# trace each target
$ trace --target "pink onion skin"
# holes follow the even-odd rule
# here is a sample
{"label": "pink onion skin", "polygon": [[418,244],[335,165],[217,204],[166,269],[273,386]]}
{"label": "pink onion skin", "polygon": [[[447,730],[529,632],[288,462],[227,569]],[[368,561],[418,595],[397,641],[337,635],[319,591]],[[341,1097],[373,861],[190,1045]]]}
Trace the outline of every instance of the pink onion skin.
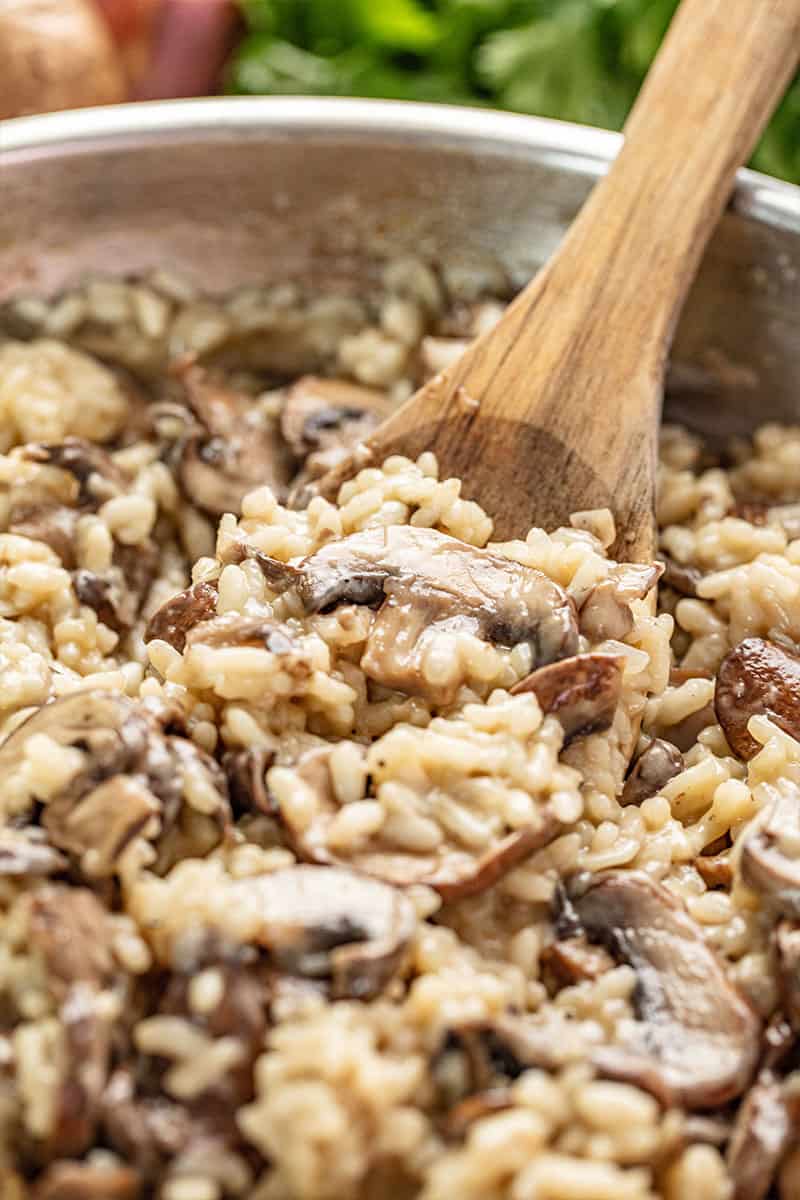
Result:
{"label": "pink onion skin", "polygon": [[240,25],[240,18],[233,0],[162,0],[154,16],[149,64],[133,87],[134,99],[160,99],[202,96],[217,91],[225,64],[235,44]]}

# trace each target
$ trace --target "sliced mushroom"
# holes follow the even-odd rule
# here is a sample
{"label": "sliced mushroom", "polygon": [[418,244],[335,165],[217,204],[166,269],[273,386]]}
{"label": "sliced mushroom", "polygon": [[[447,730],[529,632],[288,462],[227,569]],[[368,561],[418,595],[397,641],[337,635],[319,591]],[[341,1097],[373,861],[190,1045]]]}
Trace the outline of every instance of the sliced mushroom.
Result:
{"label": "sliced mushroom", "polygon": [[265,749],[250,748],[243,750],[229,752],[223,759],[222,764],[227,776],[230,798],[234,813],[258,812],[271,815],[274,811],[275,806],[269,795],[266,784],[266,771],[273,763],[274,753]]}
{"label": "sliced mushroom", "polygon": [[259,409],[254,397],[218,382],[202,367],[190,364],[181,370],[189,407],[203,430],[186,438],[180,451],[178,474],[183,488],[190,500],[210,516],[218,517],[227,512],[239,513],[243,496],[259,486],[268,485],[279,495],[284,495],[291,475],[291,466],[287,452],[281,446],[272,425]]}
{"label": "sliced mushroom", "polygon": [[74,542],[79,512],[66,506],[30,502],[17,500],[12,502],[9,514],[8,531],[15,535],[41,542],[49,546],[59,558],[64,566],[69,569],[75,566],[75,551]]}
{"label": "sliced mushroom", "polygon": [[146,836],[151,822],[158,830],[160,806],[144,782],[124,774],[103,780],[78,799],[70,793],[49,803],[43,819],[45,826],[55,843],[78,858],[85,874],[92,879],[111,875],[127,847],[140,835]]}
{"label": "sliced mushroom", "polygon": [[201,581],[182,591],[159,607],[149,620],[144,635],[145,642],[157,639],[167,642],[180,652],[184,650],[187,634],[194,626],[215,617],[218,594],[217,586],[212,583]]}
{"label": "sliced mushroom", "polygon": [[800,504],[794,503],[779,505],[770,505],[764,501],[753,500],[736,503],[729,515],[737,517],[757,526],[770,525],[776,525],[782,527],[790,540],[800,537]]}
{"label": "sliced mushroom", "polygon": [[280,595],[301,582],[303,574],[299,568],[291,564],[271,557],[242,539],[236,539],[227,547],[219,558],[223,566],[228,564],[239,565],[245,561],[252,561],[257,564],[268,586],[276,595]]}
{"label": "sliced mushroom", "polygon": [[42,954],[52,991],[59,1003],[59,1019],[62,1031],[64,1063],[54,1102],[54,1119],[45,1152],[48,1159],[82,1154],[93,1142],[109,1066],[111,1046],[111,1025],[108,1005],[101,1003],[101,991],[113,982],[114,969],[111,948],[112,933],[107,912],[87,889],[55,885],[40,890],[34,895],[31,906],[30,935],[32,944]]}
{"label": "sliced mushroom", "polygon": [[103,1131],[108,1144],[137,1170],[145,1179],[155,1181],[159,1176],[163,1163],[181,1153],[190,1142],[197,1127],[197,1117],[181,1106],[162,1095],[154,1097],[138,1095],[136,1080],[130,1068],[119,1068],[110,1078],[102,1099],[102,1117]]}
{"label": "sliced mushroom", "polygon": [[540,956],[540,962],[544,978],[553,991],[585,981],[596,980],[614,966],[614,960],[603,947],[590,943],[584,935],[578,935],[554,941],[544,948]]}
{"label": "sliced mushroom", "polygon": [[285,586],[294,589],[307,613],[328,612],[343,604],[357,604],[378,609],[360,665],[369,678],[386,687],[428,696],[438,703],[449,703],[458,687],[457,678],[438,685],[424,675],[425,653],[439,632],[461,630],[508,648],[524,642],[530,645],[535,668],[576,652],[579,638],[571,602],[564,591],[542,573],[430,529],[398,526],[364,531],[327,544],[295,566],[273,562],[275,576],[284,575]]}
{"label": "sliced mushroom", "polygon": [[339,464],[353,447],[366,438],[391,410],[391,401],[385,393],[346,381],[307,376],[299,379],[287,390],[281,420],[281,430],[284,438],[295,456],[303,461],[303,481],[316,479]]}
{"label": "sliced mushroom", "polygon": [[690,713],[676,724],[660,729],[663,739],[671,743],[683,754],[688,753],[695,745],[701,732],[705,729],[715,724],[716,717],[713,704],[710,702]]}
{"label": "sliced mushroom", "polygon": [[299,653],[298,643],[286,626],[272,618],[264,617],[246,617],[231,613],[204,622],[193,627],[186,633],[185,646],[188,650],[197,645],[219,648],[234,646],[251,646],[264,648],[277,655],[293,655]]}
{"label": "sliced mushroom", "polygon": [[124,491],[128,482],[125,475],[116,465],[108,453],[96,444],[77,437],[66,437],[62,443],[52,444],[30,444],[24,447],[22,454],[27,460],[56,468],[72,475],[78,486],[76,502],[80,509],[95,510],[108,500]]}
{"label": "sliced mushroom", "polygon": [[78,522],[82,515],[97,511],[105,501],[124,494],[129,481],[105,450],[83,439],[68,438],[60,444],[30,444],[20,451],[26,459],[63,472],[71,478],[66,488],[54,489],[48,482],[27,484],[12,496],[9,517],[10,532],[45,542],[57,553],[64,566],[73,571],[73,587],[78,601],[95,610],[100,620],[110,628],[121,634],[132,627],[158,568],[159,551],[150,538],[133,547],[115,541],[111,566],[101,574],[77,567],[78,561],[75,542]]}
{"label": "sliced mushroom", "polygon": [[630,604],[647,596],[663,574],[664,568],[661,563],[647,564],[622,563],[611,568],[607,577],[594,586],[580,607],[579,620],[581,633],[592,642],[597,643],[611,639],[621,641],[632,631],[634,622]]}
{"label": "sliced mushroom", "polygon": [[800,789],[788,780],[784,780],[774,788],[775,795],[769,806],[752,821],[742,836],[742,846],[740,862],[742,878],[763,896],[767,903],[781,913],[796,919],[800,918]]}
{"label": "sliced mushroom", "polygon": [[783,920],[775,930],[775,947],[778,963],[778,978],[783,1008],[795,1034],[800,1035],[800,926]]}
{"label": "sliced mushroom", "polygon": [[269,952],[276,969],[305,978],[323,981],[330,987],[332,998],[368,999],[380,993],[401,967],[416,928],[416,916],[412,904],[400,891],[342,868],[300,865],[248,880],[247,889],[257,900],[264,918],[258,940]]}
{"label": "sliced mushroom", "polygon": [[158,1011],[163,1014],[180,1016],[213,1038],[235,1038],[239,1044],[240,1054],[238,1061],[211,1082],[187,1104],[194,1110],[207,1108],[209,1097],[227,1106],[232,1117],[241,1104],[253,1098],[253,1064],[262,1049],[268,1014],[269,988],[257,965],[247,961],[243,954],[236,956],[229,953],[223,958],[217,954],[199,962],[198,966],[214,977],[214,996],[200,1010],[191,1003],[192,980],[197,976],[197,967],[193,963],[190,970],[173,973]]}
{"label": "sliced mushroom", "polygon": [[623,670],[623,659],[617,655],[595,652],[572,656],[539,668],[511,688],[512,694],[531,692],[535,694],[543,712],[555,715],[563,726],[566,744],[578,737],[608,729],[613,721],[621,697]]}
{"label": "sliced mushroom", "polygon": [[715,691],[715,706],[717,718],[734,753],[746,761],[762,748],[748,732],[747,725],[752,716],[763,713],[793,737],[800,738],[800,656],[775,643],[759,638],[748,638],[730,651],[720,664]]}
{"label": "sliced mushroom", "polygon": [[488,1020],[467,1021],[450,1027],[431,1064],[431,1074],[437,1093],[437,1106],[454,1112],[466,1098],[483,1096],[500,1090],[531,1068],[554,1072],[565,1062],[553,1022],[537,1015],[505,1013]]}
{"label": "sliced mushroom", "polygon": [[729,1174],[734,1184],[732,1200],[764,1200],[776,1178],[782,1160],[792,1140],[793,1122],[788,1108],[783,1084],[768,1072],[762,1072],[755,1084],[750,1088],[738,1111],[726,1157]]}
{"label": "sliced mushroom", "polygon": [[0,877],[28,877],[49,876],[61,873],[68,865],[66,857],[48,843],[42,831],[35,827],[16,829],[7,827],[0,830]]}
{"label": "sliced mushroom", "polygon": [[31,896],[30,921],[31,942],[42,956],[50,983],[59,998],[63,998],[73,985],[80,984],[99,990],[110,986],[114,976],[114,961],[111,948],[111,929],[107,911],[89,889],[56,884],[41,888]]}
{"label": "sliced mushroom", "polygon": [[684,767],[682,754],[674,744],[659,738],[653,738],[634,763],[625,781],[620,801],[624,805],[640,805],[645,800],[659,793],[668,781],[680,773]]}
{"label": "sliced mushroom", "polygon": [[514,1100],[511,1089],[504,1087],[498,1087],[471,1095],[457,1103],[448,1111],[440,1124],[442,1132],[446,1138],[460,1140],[464,1137],[472,1124],[483,1117],[513,1108]]}
{"label": "sliced mushroom", "polygon": [[663,584],[685,597],[696,598],[698,594],[697,589],[703,578],[703,573],[698,567],[688,564],[683,564],[678,562],[665,553],[661,552],[659,557],[663,560],[664,566]]}
{"label": "sliced mushroom", "polygon": [[633,966],[639,980],[635,996],[637,1019],[619,1044],[595,1052],[594,1063],[601,1074],[635,1083],[669,1105],[678,1104],[688,1108],[712,1108],[740,1095],[750,1082],[759,1050],[759,1023],[752,1009],[728,979],[722,965],[680,903],[670,892],[639,871],[602,876],[572,897],[574,908],[589,937],[607,946],[615,956]]}
{"label": "sliced mushroom", "polygon": [[18,450],[22,459],[62,472],[68,477],[59,484],[44,472],[37,472],[33,480],[26,478],[21,486],[12,488],[9,498],[8,529],[12,533],[46,543],[59,557],[67,569],[76,567],[75,541],[77,522],[82,514],[96,511],[107,500],[122,493],[128,482],[105,450],[83,439],[68,438],[60,444],[29,444]]}
{"label": "sliced mushroom", "polygon": [[24,765],[27,739],[36,734],[45,734],[60,745],[80,751],[84,759],[70,779],[45,803],[41,820],[54,845],[75,855],[87,877],[96,878],[113,874],[126,847],[137,837],[154,838],[173,825],[182,802],[185,772],[200,772],[219,796],[219,807],[213,815],[224,826],[229,818],[226,781],[220,767],[189,740],[164,733],[170,714],[109,691],[86,691],[76,692],[41,707],[12,732],[0,748],[0,774],[14,774]]}
{"label": "sliced mushroom", "polygon": [[434,888],[445,901],[460,899],[485,891],[521,862],[549,843],[561,831],[562,825],[548,808],[543,807],[535,822],[500,837],[489,849],[478,851],[446,839],[433,848],[412,852],[396,848],[392,843],[382,841],[380,833],[346,853],[329,845],[329,832],[332,821],[340,809],[335,799],[329,767],[332,746],[305,753],[295,768],[300,779],[313,792],[315,814],[308,825],[284,810],[276,800],[271,809],[281,821],[291,846],[298,856],[308,862],[349,866],[397,887],[423,884]]}
{"label": "sliced mushroom", "polygon": [[132,627],[136,619],[141,598],[126,587],[120,572],[115,573],[118,577],[113,579],[110,574],[100,575],[85,569],[73,571],[72,578],[73,588],[78,601],[90,608],[96,613],[99,620],[109,628],[117,632],[124,632]]}
{"label": "sliced mushroom", "polygon": [[86,1162],[65,1160],[51,1164],[37,1181],[30,1200],[138,1200],[142,1193],[142,1181],[137,1171],[124,1164]]}
{"label": "sliced mushroom", "polygon": [[[115,542],[113,557],[113,567],[108,571],[108,576],[114,588],[115,595],[123,592],[126,586],[134,599],[134,609],[137,617],[146,599],[152,583],[158,572],[161,561],[161,551],[156,543],[151,537],[136,545],[123,545]],[[121,573],[121,583],[118,579],[116,572]]]}

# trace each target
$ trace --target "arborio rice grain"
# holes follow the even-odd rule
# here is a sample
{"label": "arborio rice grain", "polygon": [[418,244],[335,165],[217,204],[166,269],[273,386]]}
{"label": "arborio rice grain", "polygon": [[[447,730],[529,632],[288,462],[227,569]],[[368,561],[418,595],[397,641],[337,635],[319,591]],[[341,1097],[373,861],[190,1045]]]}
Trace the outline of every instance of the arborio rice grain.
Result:
{"label": "arborio rice grain", "polygon": [[388,264],[376,289],[362,296],[309,294],[293,283],[210,300],[162,272],[131,283],[94,279],[52,303],[26,297],[5,308],[0,325],[0,805],[0,1194],[9,1200],[412,1200],[798,1200],[800,1052],[800,429],[764,428],[717,462],[683,429],[662,431],[660,566],[617,566],[606,555],[616,533],[609,511],[575,513],[571,526],[496,545],[487,515],[426,455],[362,470],[337,495],[296,512],[286,497],[334,464],[397,403],[499,317],[500,280],[485,295],[474,279],[408,259]]}

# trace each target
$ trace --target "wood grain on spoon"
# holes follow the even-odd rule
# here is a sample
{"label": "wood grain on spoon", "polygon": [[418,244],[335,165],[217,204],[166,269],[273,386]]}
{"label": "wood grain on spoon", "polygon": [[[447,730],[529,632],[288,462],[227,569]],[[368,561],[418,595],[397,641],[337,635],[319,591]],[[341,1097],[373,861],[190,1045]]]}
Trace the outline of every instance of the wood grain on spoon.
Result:
{"label": "wood grain on spoon", "polygon": [[370,437],[362,454],[324,478],[318,488],[328,496],[360,467],[398,453],[414,457],[429,449],[437,455],[442,476],[461,476],[464,496],[479,501],[494,519],[496,539],[523,536],[533,523],[549,528],[565,523],[572,511],[607,506],[615,513],[618,532],[615,556],[626,559],[651,558],[654,546],[653,503],[658,429],[665,362],[678,314],[706,244],[732,190],[736,169],[747,159],[800,58],[800,0],[683,0],[626,125],[624,144],[609,174],[597,186],[553,258],[511,305],[497,326],[470,346],[455,364],[426,384]]}

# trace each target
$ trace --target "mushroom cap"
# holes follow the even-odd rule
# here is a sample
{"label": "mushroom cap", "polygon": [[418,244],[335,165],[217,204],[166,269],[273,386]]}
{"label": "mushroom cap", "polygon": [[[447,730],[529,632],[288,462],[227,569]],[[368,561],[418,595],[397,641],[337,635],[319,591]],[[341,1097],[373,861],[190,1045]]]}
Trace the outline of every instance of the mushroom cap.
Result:
{"label": "mushroom cap", "polygon": [[753,1010],[727,977],[724,967],[674,894],[640,872],[621,872],[599,877],[582,890],[576,880],[572,905],[588,936],[606,945],[615,956],[635,968],[638,984],[635,996],[637,1018],[618,1045],[605,1048],[594,1054],[595,1065],[603,1075],[635,1083],[668,1104],[680,1104],[688,1108],[713,1108],[742,1094],[751,1079],[759,1051],[761,1026]]}
{"label": "mushroom cap", "polygon": [[370,998],[381,992],[402,963],[416,928],[416,915],[412,903],[399,891],[379,881],[344,869],[300,864],[244,882],[250,901],[257,903],[263,919],[257,941],[268,950],[275,968],[286,973],[328,982],[333,997]]}
{"label": "mushroom cap", "polygon": [[570,656],[540,667],[511,688],[512,695],[530,691],[535,694],[543,712],[555,715],[563,726],[566,744],[577,737],[608,729],[613,721],[621,695],[624,661],[621,656],[602,652],[595,652]]}
{"label": "mushroom cap", "polygon": [[747,725],[753,715],[765,714],[793,737],[800,738],[800,656],[773,642],[760,638],[750,638],[743,641],[726,655],[719,668],[715,690],[715,708],[717,718],[734,753],[747,761],[762,748],[748,732]]}
{"label": "mushroom cap", "polygon": [[800,919],[800,787],[788,780],[782,780],[776,788],[772,802],[754,818],[743,834],[740,864],[742,876],[749,885],[760,893],[772,908],[795,919]]}

